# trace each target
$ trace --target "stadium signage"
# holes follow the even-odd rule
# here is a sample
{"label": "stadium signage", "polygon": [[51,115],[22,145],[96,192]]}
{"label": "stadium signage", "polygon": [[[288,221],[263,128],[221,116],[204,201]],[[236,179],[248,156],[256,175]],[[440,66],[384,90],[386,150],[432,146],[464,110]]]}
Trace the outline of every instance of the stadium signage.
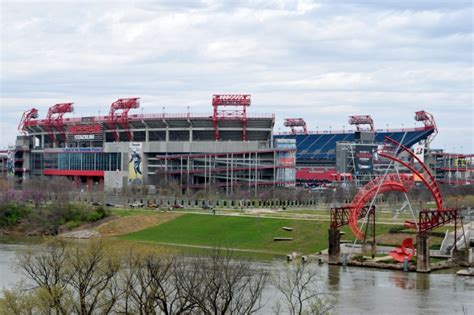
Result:
{"label": "stadium signage", "polygon": [[68,133],[71,134],[75,135],[92,134],[101,133],[102,129],[100,124],[90,124],[84,125],[86,124],[82,125],[74,125],[69,127],[68,129]]}
{"label": "stadium signage", "polygon": [[86,147],[82,148],[65,148],[64,147],[63,152],[68,153],[93,153],[102,152],[103,150],[102,148],[96,147]]}
{"label": "stadium signage", "polygon": [[366,145],[357,145],[355,148],[355,169],[356,173],[372,173],[373,169],[373,166],[374,152],[376,148],[374,146]]}
{"label": "stadium signage", "polygon": [[95,135],[93,134],[88,134],[84,135],[74,135],[74,139],[77,140],[93,140],[95,139]]}
{"label": "stadium signage", "polygon": [[103,138],[102,130],[102,126],[98,123],[92,123],[90,124],[80,124],[69,126],[68,131],[68,142],[94,141],[101,141]]}

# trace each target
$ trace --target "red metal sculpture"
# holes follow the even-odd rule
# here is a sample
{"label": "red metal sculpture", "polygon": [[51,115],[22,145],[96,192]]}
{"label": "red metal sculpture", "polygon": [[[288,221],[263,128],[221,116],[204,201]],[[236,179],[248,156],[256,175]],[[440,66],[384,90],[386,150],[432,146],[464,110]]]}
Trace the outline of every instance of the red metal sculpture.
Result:
{"label": "red metal sculpture", "polygon": [[[406,238],[402,243],[400,248],[398,248],[389,252],[389,255],[395,260],[399,262],[404,262],[405,258],[407,258],[409,262],[413,257],[415,253],[414,245],[413,240],[412,238]],[[406,250],[410,248],[410,252]]]}
{"label": "red metal sculpture", "polygon": [[[440,188],[434,177],[426,166],[411,150],[400,143],[386,136],[383,148],[378,152],[379,156],[386,158],[394,162],[402,165],[411,171],[413,175],[401,174],[389,174],[385,176],[378,177],[361,188],[354,198],[351,204],[352,210],[351,219],[349,223],[352,232],[359,240],[363,240],[364,234],[358,226],[357,222],[359,218],[359,211],[378,194],[391,191],[407,192],[415,177],[419,179],[428,188],[432,195],[438,211],[448,210],[443,208],[443,200]],[[435,218],[436,222],[431,223],[427,222],[423,229],[430,229],[432,225],[439,224],[439,220]],[[404,160],[398,155],[404,151],[410,158],[409,162]],[[417,227],[414,221],[406,221],[405,225],[408,227]]]}
{"label": "red metal sculpture", "polygon": [[354,198],[350,206],[352,211],[349,222],[349,225],[353,234],[360,240],[364,239],[364,234],[358,225],[358,221],[360,218],[360,212],[377,194],[381,194],[390,191],[408,192],[408,188],[411,184],[412,177],[410,175],[393,173],[385,176],[378,177],[373,180],[360,189]]}

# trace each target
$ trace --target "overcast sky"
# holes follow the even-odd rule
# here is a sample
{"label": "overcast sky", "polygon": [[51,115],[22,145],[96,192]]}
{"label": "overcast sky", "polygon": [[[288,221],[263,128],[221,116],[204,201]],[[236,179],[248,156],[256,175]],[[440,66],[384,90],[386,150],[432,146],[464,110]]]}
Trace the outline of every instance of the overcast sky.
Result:
{"label": "overcast sky", "polygon": [[304,117],[312,130],[339,129],[347,125],[347,115],[371,114],[377,128],[414,126],[414,112],[423,109],[433,114],[438,124],[439,134],[431,146],[454,151],[474,152],[473,143],[473,1],[437,0],[311,1],[168,1],[133,2],[69,1],[46,2],[1,1],[1,69],[0,148],[14,143],[17,125],[23,111],[35,106],[43,119],[49,106],[61,102],[75,101],[75,117],[108,113],[110,103],[121,97],[140,96],[144,113],[161,112],[164,105],[167,112],[185,112],[189,105],[191,112],[210,112],[212,93],[250,93],[252,97],[251,113],[275,113],[277,118],[276,131],[285,129],[282,125],[284,117]]}

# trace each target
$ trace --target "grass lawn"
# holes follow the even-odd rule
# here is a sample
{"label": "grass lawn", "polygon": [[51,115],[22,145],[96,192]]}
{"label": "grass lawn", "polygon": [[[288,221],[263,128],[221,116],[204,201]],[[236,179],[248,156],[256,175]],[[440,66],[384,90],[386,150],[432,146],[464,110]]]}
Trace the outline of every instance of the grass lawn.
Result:
{"label": "grass lawn", "polygon": [[[328,230],[329,222],[288,219],[281,219],[211,215],[185,214],[171,221],[136,232],[120,236],[118,237],[123,240],[192,245],[229,247],[233,248],[257,250],[285,254],[296,251],[306,254],[316,252],[327,248]],[[379,225],[377,227],[377,234],[386,233],[392,225]],[[292,237],[294,241],[273,241],[273,237]],[[344,239],[351,239],[351,234],[347,226],[342,230],[346,232]],[[285,231],[280,228],[285,227],[293,227],[294,231]]]}

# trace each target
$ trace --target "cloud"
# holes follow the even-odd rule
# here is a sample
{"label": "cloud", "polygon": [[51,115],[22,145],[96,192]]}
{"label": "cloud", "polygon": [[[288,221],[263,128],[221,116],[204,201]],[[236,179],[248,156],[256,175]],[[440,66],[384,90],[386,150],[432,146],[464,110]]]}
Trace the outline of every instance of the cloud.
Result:
{"label": "cloud", "polygon": [[[186,111],[189,105],[194,112],[209,112],[212,93],[251,93],[253,100],[251,112],[276,112],[278,128],[282,128],[283,117],[294,116],[305,117],[310,127],[329,128],[346,124],[348,114],[371,114],[379,127],[411,125],[414,110],[424,109],[433,113],[438,121],[441,131],[434,145],[442,147],[444,143],[463,145],[465,151],[473,151],[472,138],[473,120],[472,3],[468,1],[343,1],[282,1],[257,1],[222,2],[214,1],[114,2],[113,6],[109,1],[63,2],[1,2],[1,90],[0,119],[2,136],[0,148],[12,142],[11,123],[18,121],[23,111],[36,105],[40,110],[40,117],[44,117],[49,106],[59,102],[74,101],[77,116],[107,113],[109,104],[119,97],[140,96],[145,112],[161,112],[163,106],[170,112]],[[463,132],[452,128],[464,126]]]}

